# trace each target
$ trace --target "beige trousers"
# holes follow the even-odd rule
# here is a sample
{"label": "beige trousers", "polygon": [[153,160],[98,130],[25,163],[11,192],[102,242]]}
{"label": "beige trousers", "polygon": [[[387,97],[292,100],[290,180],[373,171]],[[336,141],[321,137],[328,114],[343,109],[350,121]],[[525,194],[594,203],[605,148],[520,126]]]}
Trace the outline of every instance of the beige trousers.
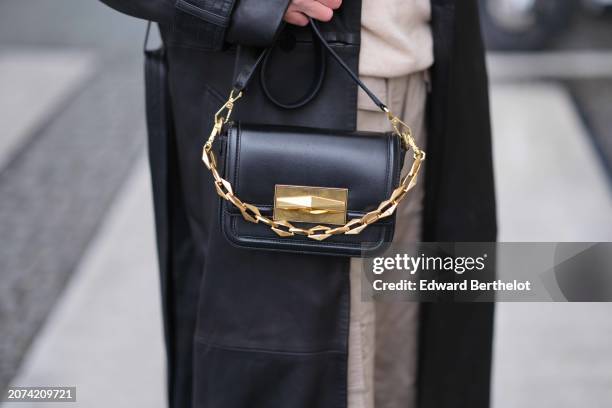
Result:
{"label": "beige trousers", "polygon": [[[416,406],[418,302],[384,302],[362,301],[361,294],[362,272],[360,259],[352,259],[350,275],[351,289],[348,372],[348,408],[411,408]],[[362,78],[371,90],[388,106],[390,110],[411,126],[418,145],[425,148],[425,107],[427,91],[427,76],[424,71],[410,76],[395,78]],[[399,208],[394,243],[416,242],[420,240],[424,178],[421,172],[416,188],[412,190]],[[389,131],[391,127],[385,116],[361,90],[358,101],[357,129],[367,131]],[[410,169],[411,160],[407,160],[403,170],[403,175]]]}

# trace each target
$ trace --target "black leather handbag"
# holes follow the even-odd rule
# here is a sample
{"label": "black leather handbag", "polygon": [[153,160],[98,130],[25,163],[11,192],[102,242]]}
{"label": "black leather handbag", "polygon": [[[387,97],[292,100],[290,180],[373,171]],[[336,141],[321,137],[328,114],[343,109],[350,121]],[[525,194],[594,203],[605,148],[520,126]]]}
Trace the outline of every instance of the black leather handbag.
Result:
{"label": "black leather handbag", "polygon": [[[394,130],[388,133],[358,132],[250,124],[229,121],[235,103],[240,99],[256,68],[264,61],[269,50],[264,51],[255,62],[240,72],[228,99],[215,115],[214,126],[203,150],[202,160],[211,172],[217,192],[221,198],[220,215],[223,234],[234,245],[245,248],[357,257],[375,251],[393,239],[395,223],[395,210],[415,184],[425,153],[416,144],[409,127],[390,112],[388,108],[367,88],[326,42],[314,21],[310,21],[313,32],[324,48],[388,117]],[[405,177],[399,177],[408,150],[413,150],[414,160],[410,171]]]}

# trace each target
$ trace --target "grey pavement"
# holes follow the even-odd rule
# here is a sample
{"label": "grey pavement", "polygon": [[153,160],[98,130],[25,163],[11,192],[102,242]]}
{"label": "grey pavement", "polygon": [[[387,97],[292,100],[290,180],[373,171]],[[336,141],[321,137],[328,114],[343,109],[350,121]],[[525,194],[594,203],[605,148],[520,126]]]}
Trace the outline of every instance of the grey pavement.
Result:
{"label": "grey pavement", "polygon": [[494,52],[487,55],[492,79],[509,81],[543,79],[561,80],[559,79],[609,78],[612,71],[612,50],[591,50],[566,50],[548,51],[536,53],[508,52]]}
{"label": "grey pavement", "polygon": [[[47,384],[52,385],[69,384],[77,387],[77,403],[73,406],[87,408],[150,408],[163,407],[165,399],[164,354],[162,341],[161,306],[157,295],[159,288],[154,238],[152,206],[148,169],[143,155],[122,188],[90,246],[85,252],[62,296],[32,345],[19,374],[11,383],[19,386]],[[36,403],[36,407],[55,407],[56,403]],[[2,407],[22,407],[23,403],[5,403]]]}
{"label": "grey pavement", "polygon": [[[78,407],[162,407],[164,400],[164,365],[149,182],[144,155],[145,143],[140,49],[144,24],[113,12],[94,1],[70,0],[7,0],[0,3],[0,69],[16,78],[0,86],[20,95],[10,115],[0,116],[0,133],[7,135],[0,145],[0,197],[0,389],[7,385],[77,385]],[[612,237],[612,201],[606,149],[612,139],[611,110],[605,91],[611,84],[609,44],[599,34],[611,30],[605,23],[578,22],[586,29],[563,40],[553,53],[494,55],[490,58],[493,82],[491,96],[501,241],[609,241]],[[605,304],[498,304],[495,344],[493,408],[536,407],[605,407],[612,401],[612,306]],[[44,85],[39,94],[21,85],[34,75]],[[54,84],[45,84],[45,74],[57,78]],[[12,103],[3,91],[0,104]],[[570,63],[582,57],[583,65]]]}
{"label": "grey pavement", "polygon": [[83,49],[114,53],[124,50],[139,51],[142,44],[145,23],[116,12],[97,0],[3,0],[0,4],[0,47],[46,47],[50,49]]}
{"label": "grey pavement", "polygon": [[612,43],[609,38],[612,38],[612,13],[610,9],[602,13],[590,13],[577,11],[573,13],[573,21],[560,34],[552,46],[555,49],[577,50],[592,49],[612,49]]}
{"label": "grey pavement", "polygon": [[599,157],[600,161],[606,169],[607,174],[612,186],[612,102],[612,77],[603,80],[601,79],[576,79],[568,81],[567,85],[577,108],[590,134],[594,149]]}
{"label": "grey pavement", "polygon": [[[572,241],[598,242],[612,241],[612,195],[605,167],[588,136],[586,127],[572,102],[569,92],[557,82],[505,82],[493,84],[491,93],[500,241],[541,241],[545,242]],[[612,400],[612,304],[499,303],[496,310],[493,388],[493,408],[533,407],[544,408],[600,408],[609,407]]]}
{"label": "grey pavement", "polygon": [[609,408],[612,402],[612,322],[610,318],[612,305],[592,303],[507,303],[498,305],[496,316],[494,373],[493,380],[493,408]]}
{"label": "grey pavement", "polygon": [[604,166],[588,136],[586,128],[575,108],[567,90],[558,84],[547,82],[505,83],[493,85],[491,92],[491,101],[494,137],[494,154],[497,185],[498,213],[500,218],[499,241],[543,241],[547,242],[568,241],[612,241],[612,193]]}
{"label": "grey pavement", "polygon": [[[0,3],[0,68],[2,74],[0,102],[4,108],[0,112],[0,200],[0,390],[13,377],[26,350],[58,298],[102,220],[108,207],[145,146],[140,45],[133,35],[137,30],[140,41],[144,33],[144,23],[114,13],[96,2],[78,2],[67,0],[26,2],[10,0]],[[113,42],[105,48],[104,41],[122,36],[125,40],[120,47]],[[106,27],[108,34],[95,33],[95,27]]]}
{"label": "grey pavement", "polygon": [[129,68],[107,66],[108,70],[87,83],[59,112],[55,111],[51,122],[25,138],[28,142],[0,173],[0,264],[2,275],[0,282],[0,318],[3,327],[0,345],[0,375],[3,385],[14,370],[30,340],[59,295],[95,232],[114,196],[144,148],[145,142],[144,122],[134,118],[142,118],[143,106],[142,83]]}
{"label": "grey pavement", "polygon": [[[601,126],[610,120],[610,104],[601,104],[606,95],[596,88],[576,101],[563,83],[552,80],[571,77],[584,78],[586,72],[576,73],[574,64],[558,65],[558,58],[570,59],[572,55],[565,53],[533,57],[533,66],[528,55],[492,57],[492,77],[499,80],[492,86],[491,95],[500,236],[500,241],[612,241],[612,196],[609,175],[601,154],[588,135],[589,129],[573,102],[591,103],[595,106],[583,106],[588,114],[600,110],[594,117],[600,127],[596,136],[610,141],[610,129]],[[612,400],[612,304],[588,304],[502,303],[497,305],[494,349],[493,408],[537,407],[572,408],[577,407],[600,408],[609,407]],[[592,77],[604,77],[609,64],[607,53],[588,54],[580,53],[579,58],[591,58],[590,81],[601,88],[603,82]],[[583,84],[577,84],[574,92],[584,92]]]}
{"label": "grey pavement", "polygon": [[78,89],[83,86],[83,82],[89,79],[94,71],[95,60],[90,53],[75,51],[50,51],[44,48],[26,49],[19,48],[14,50],[5,49],[0,52],[0,90],[0,111],[5,119],[2,125],[3,136],[0,140],[0,168],[4,168],[15,154],[17,149],[26,142],[25,138],[35,132],[37,126],[51,117],[69,96]]}

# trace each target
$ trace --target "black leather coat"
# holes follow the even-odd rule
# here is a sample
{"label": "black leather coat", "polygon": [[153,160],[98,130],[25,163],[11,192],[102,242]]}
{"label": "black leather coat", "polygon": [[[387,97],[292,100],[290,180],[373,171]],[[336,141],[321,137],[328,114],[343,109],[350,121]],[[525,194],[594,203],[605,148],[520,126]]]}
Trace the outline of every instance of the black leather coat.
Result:
{"label": "black leather coat", "polygon": [[[228,95],[237,62],[236,44],[266,47],[277,34],[288,0],[102,0],[126,14],[159,22],[165,44],[164,67],[169,75],[167,104],[154,104],[157,115],[149,115],[150,143],[168,361],[170,406],[177,408],[346,408],[349,290],[348,259],[242,250],[232,247],[221,235],[217,210],[219,201],[200,159],[202,145],[211,127],[212,115]],[[496,229],[486,71],[475,0],[432,0],[435,64],[432,70],[432,91],[429,98],[426,193],[423,240],[431,241],[495,241]],[[493,307],[489,304],[422,304],[421,313],[419,380],[419,408],[481,408],[489,405]],[[234,116],[242,121],[355,129],[357,87],[331,62],[320,93],[308,106],[288,112],[271,104],[255,80]],[[274,94],[291,101],[307,91],[316,71],[309,29],[291,27],[283,30],[267,76]],[[328,40],[351,67],[357,71],[361,9],[359,0],[346,0],[332,22],[321,25]]]}

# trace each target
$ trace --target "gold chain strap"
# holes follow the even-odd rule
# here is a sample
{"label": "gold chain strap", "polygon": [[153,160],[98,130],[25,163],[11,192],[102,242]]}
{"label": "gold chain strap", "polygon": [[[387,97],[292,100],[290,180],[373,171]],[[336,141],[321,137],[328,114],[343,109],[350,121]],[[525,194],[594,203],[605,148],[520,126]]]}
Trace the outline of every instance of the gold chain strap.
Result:
{"label": "gold chain strap", "polygon": [[320,225],[307,229],[297,227],[287,221],[277,221],[262,215],[256,206],[241,201],[234,193],[230,182],[221,177],[217,169],[217,161],[212,148],[215,139],[229,119],[233,110],[235,102],[242,97],[242,91],[235,95],[235,91],[232,91],[227,101],[214,116],[214,126],[208,139],[203,148],[202,160],[213,176],[217,193],[225,200],[230,202],[239,209],[244,219],[249,222],[265,224],[281,237],[288,237],[296,235],[302,235],[312,239],[322,241],[332,236],[341,234],[354,235],[361,233],[365,228],[381,219],[391,216],[399,204],[416,184],[419,171],[422,163],[425,159],[425,153],[416,144],[410,128],[386,108],[385,112],[394,130],[394,134],[400,138],[404,148],[413,151],[414,162],[409,173],[401,179],[399,186],[394,190],[388,199],[380,203],[376,209],[367,213],[361,217],[352,219],[342,226],[336,227],[331,227]]}

